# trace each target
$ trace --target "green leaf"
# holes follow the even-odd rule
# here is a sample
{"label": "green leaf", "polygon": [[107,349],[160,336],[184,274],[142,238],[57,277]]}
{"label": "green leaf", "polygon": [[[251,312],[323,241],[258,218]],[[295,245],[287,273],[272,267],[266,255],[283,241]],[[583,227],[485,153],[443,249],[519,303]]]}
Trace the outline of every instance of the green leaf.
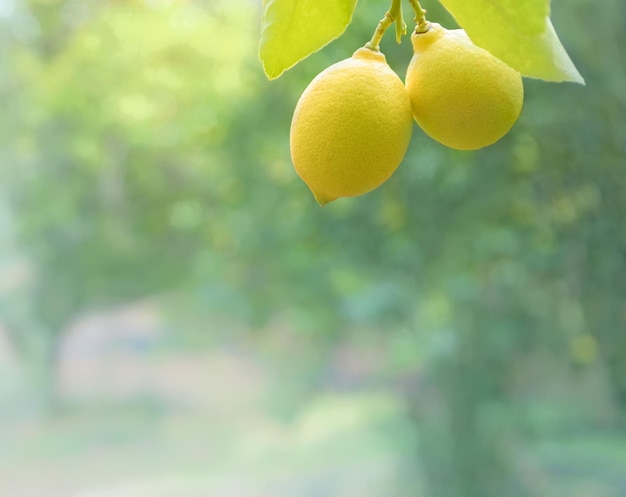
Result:
{"label": "green leaf", "polygon": [[269,79],[278,78],[283,72],[341,35],[349,24],[358,0],[264,0],[259,56],[263,64],[265,73]]}
{"label": "green leaf", "polygon": [[475,44],[489,51],[525,76],[556,82],[569,81],[584,84],[584,80],[574,65],[560,41],[550,21],[550,0],[441,0],[441,2],[454,17],[458,23],[467,33]]}

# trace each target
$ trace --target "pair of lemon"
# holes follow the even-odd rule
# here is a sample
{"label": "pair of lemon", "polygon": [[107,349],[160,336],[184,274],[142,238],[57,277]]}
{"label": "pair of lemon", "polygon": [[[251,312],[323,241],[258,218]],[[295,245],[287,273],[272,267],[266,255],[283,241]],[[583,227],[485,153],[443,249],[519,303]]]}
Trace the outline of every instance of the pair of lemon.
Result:
{"label": "pair of lemon", "polygon": [[383,54],[368,48],[360,48],[349,58],[331,66],[317,76],[304,91],[296,107],[291,126],[290,141],[292,158],[297,172],[309,187],[319,203],[323,205],[340,197],[357,196],[375,189],[390,177],[404,158],[411,138],[413,117],[428,135],[448,147],[463,150],[475,150],[494,143],[507,133],[519,117],[523,99],[523,87],[521,75],[487,51],[474,45],[462,29],[448,30],[434,23],[426,33],[414,33],[411,37],[414,55],[408,68],[405,86],[388,65]]}

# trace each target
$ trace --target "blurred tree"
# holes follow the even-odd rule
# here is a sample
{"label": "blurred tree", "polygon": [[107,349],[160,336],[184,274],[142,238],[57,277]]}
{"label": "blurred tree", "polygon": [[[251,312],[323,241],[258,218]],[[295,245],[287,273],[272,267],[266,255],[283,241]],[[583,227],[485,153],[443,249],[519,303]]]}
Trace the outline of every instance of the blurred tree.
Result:
{"label": "blurred tree", "polygon": [[[26,355],[33,355],[33,364],[48,364],[41,379],[52,378],[49,366],[54,365],[58,336],[81,311],[158,292],[186,281],[195,263],[194,254],[225,230],[219,222],[205,223],[227,192],[229,180],[220,172],[225,165],[219,148],[228,132],[227,116],[249,89],[243,58],[253,49],[253,32],[237,32],[237,26],[249,24],[253,12],[244,4],[214,6],[209,10],[190,4],[145,6],[142,2],[102,3],[85,17],[85,6],[68,5],[63,2],[31,2],[26,12],[41,29],[29,44],[15,43],[9,55],[16,73],[10,89],[22,87],[11,110],[15,126],[4,131],[11,145],[6,154],[13,166],[2,173],[11,187],[13,209],[19,220],[19,239],[34,270],[28,289],[5,300],[4,315]],[[35,330],[37,354],[28,345],[29,330]],[[218,47],[213,38],[230,40]],[[24,305],[14,305],[17,297]]]}

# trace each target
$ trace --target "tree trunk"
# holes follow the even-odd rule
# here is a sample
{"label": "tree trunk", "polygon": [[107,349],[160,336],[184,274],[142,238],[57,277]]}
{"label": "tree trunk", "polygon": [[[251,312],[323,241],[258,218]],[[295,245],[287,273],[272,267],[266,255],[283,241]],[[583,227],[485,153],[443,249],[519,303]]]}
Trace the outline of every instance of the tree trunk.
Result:
{"label": "tree trunk", "polygon": [[58,388],[58,379],[60,338],[58,332],[48,332],[42,331],[32,338],[33,343],[24,356],[24,363],[31,392],[32,407],[35,413],[45,416],[51,416],[57,413],[61,405]]}
{"label": "tree trunk", "polygon": [[428,374],[432,377],[432,392],[414,399],[416,429],[419,434],[418,455],[428,490],[427,494],[432,497],[500,497],[511,494],[513,487],[523,496],[522,485],[518,484],[511,461],[510,442],[514,433],[512,419],[506,409],[506,387],[507,367],[512,366],[513,358],[503,357],[503,351],[498,341],[507,330],[490,316],[480,315],[471,309],[456,320],[456,330],[454,334],[454,345],[447,355],[432,365]]}
{"label": "tree trunk", "polygon": [[[32,296],[15,296],[11,299],[5,299],[0,307],[0,317],[7,329],[9,339],[16,353],[26,388],[23,400],[20,404],[24,406],[30,414],[45,415],[53,415],[61,405],[58,393],[58,367],[60,346],[65,325],[58,322],[45,322],[40,315],[34,311]],[[63,323],[69,322],[64,318]]]}

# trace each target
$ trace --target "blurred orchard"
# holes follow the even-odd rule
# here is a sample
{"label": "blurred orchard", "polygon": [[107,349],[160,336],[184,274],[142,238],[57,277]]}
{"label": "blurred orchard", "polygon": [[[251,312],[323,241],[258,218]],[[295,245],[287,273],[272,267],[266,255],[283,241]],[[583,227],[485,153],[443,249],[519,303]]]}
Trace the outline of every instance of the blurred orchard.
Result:
{"label": "blurred orchard", "polygon": [[[371,194],[319,207],[291,166],[288,138],[291,114],[302,89],[325,67],[348,56],[367,41],[389,2],[361,0],[347,34],[273,82],[265,80],[257,55],[261,2],[249,0],[0,0],[0,495],[8,497],[481,497],[621,497],[626,494],[626,4],[622,0],[553,2],[553,22],[588,86],[525,80],[525,108],[513,131],[494,146],[472,153],[446,149],[416,129],[408,155],[392,179]],[[407,39],[398,47],[390,34],[381,47],[402,79],[412,52]],[[451,27],[454,23],[434,0],[424,2],[431,19]]]}

